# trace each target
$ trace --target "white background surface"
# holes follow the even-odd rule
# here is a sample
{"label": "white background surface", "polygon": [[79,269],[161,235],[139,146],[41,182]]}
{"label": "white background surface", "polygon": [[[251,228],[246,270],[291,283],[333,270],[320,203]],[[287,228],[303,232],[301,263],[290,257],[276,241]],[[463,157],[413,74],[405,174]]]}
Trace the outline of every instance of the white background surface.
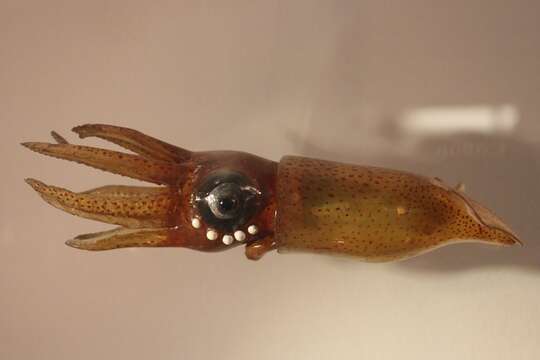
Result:
{"label": "white background surface", "polygon": [[[540,241],[539,237],[540,163],[540,4],[535,1],[224,1],[82,1],[0,1],[0,100],[2,185],[0,191],[0,359],[17,359],[536,359],[540,358]],[[62,241],[77,234],[107,229],[107,225],[73,217],[47,206],[22,180],[25,176],[77,190],[127,181],[121,178],[58,160],[36,156],[18,145],[20,141],[46,141],[52,128],[67,136],[69,128],[91,121],[132,127],[193,150],[226,149],[244,150],[276,160],[283,154],[295,154],[404,169],[445,179],[449,184],[465,181],[468,193],[506,218],[527,245],[522,248],[501,249],[478,245],[455,245],[402,263],[377,265],[316,255],[268,255],[258,263],[246,261],[241,248],[218,254],[205,254],[183,249],[148,249],[89,253],[67,248]],[[451,135],[420,135],[403,131],[400,122],[411,111],[427,108],[448,109],[475,106],[512,106],[518,121],[508,132],[468,132]]]}

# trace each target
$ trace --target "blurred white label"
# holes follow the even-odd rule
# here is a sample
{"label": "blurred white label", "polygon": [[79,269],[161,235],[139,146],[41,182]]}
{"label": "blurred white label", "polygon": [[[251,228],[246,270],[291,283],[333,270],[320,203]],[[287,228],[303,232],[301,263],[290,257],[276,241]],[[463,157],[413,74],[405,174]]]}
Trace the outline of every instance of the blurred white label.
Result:
{"label": "blurred white label", "polygon": [[519,120],[519,113],[516,106],[506,104],[498,106],[447,106],[419,108],[407,111],[398,119],[398,126],[406,132],[412,135],[448,135],[458,133],[479,133],[483,134],[504,133],[509,133],[514,129]]}

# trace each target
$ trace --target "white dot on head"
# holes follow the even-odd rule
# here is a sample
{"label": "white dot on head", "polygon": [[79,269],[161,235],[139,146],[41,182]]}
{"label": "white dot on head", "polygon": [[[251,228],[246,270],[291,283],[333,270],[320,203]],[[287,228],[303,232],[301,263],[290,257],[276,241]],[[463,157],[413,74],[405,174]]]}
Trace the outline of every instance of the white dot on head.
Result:
{"label": "white dot on head", "polygon": [[197,229],[201,227],[201,223],[199,219],[197,218],[193,218],[191,221],[191,223],[193,227],[193,228]]}
{"label": "white dot on head", "polygon": [[247,230],[249,234],[254,235],[258,233],[258,227],[255,225],[250,225]]}
{"label": "white dot on head", "polygon": [[208,230],[206,234],[207,239],[210,240],[216,240],[218,237],[218,233],[216,231],[212,230]]}
{"label": "white dot on head", "polygon": [[224,235],[222,239],[222,242],[226,245],[231,245],[234,241],[234,240],[233,236],[229,235]]}
{"label": "white dot on head", "polygon": [[234,232],[234,238],[238,241],[244,241],[246,237],[246,235],[243,231],[239,230],[238,230]]}

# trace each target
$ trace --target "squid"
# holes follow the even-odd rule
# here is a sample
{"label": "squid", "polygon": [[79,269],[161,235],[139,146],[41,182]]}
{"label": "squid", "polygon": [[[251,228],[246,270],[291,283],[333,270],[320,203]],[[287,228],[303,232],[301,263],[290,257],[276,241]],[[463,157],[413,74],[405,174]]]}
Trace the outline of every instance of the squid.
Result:
{"label": "squid", "polygon": [[167,143],[132,129],[102,124],[86,124],[72,129],[80,138],[97,137],[128,149],[129,153],[71,144],[58,134],[52,131],[55,143],[27,142],[22,145],[37,153],[75,162],[116,174],[151,183],[157,186],[105,186],[82,192],[75,192],[31,179],[25,180],[47,203],[70,214],[119,226],[108,231],[79,235],[65,242],[73,248],[95,251],[132,247],[181,247],[207,252],[216,252],[244,245],[247,259],[258,260],[268,251],[289,252],[298,251],[336,255],[350,255],[366,261],[381,262],[406,259],[448,244],[473,241],[502,246],[522,244],[514,232],[491,211],[465,195],[462,187],[454,188],[445,185],[442,180],[384,168],[354,165],[297,156],[285,156],[278,163],[241,151],[213,151],[193,152]]}

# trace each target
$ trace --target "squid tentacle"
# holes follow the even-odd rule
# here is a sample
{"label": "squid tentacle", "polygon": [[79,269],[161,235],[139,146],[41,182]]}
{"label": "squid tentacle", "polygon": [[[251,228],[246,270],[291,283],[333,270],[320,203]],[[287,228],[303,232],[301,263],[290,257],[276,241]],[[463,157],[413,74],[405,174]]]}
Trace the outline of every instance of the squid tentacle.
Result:
{"label": "squid tentacle", "polygon": [[120,198],[130,198],[132,197],[136,198],[142,195],[170,195],[171,190],[166,187],[133,186],[119,185],[108,185],[81,192],[80,194],[87,194],[97,196]]}
{"label": "squid tentacle", "polygon": [[178,163],[185,161],[191,157],[191,152],[182,148],[172,145],[144,134],[138,131],[126,128],[115,126],[99,124],[88,124],[86,125],[78,126],[72,129],[82,139],[89,137],[97,137],[109,141],[134,152],[138,154],[152,159],[164,161],[170,161]]}
{"label": "squid tentacle", "polygon": [[62,159],[73,161],[102,170],[121,175],[144,181],[160,184],[177,185],[186,172],[184,166],[179,164],[149,159],[136,155],[129,154],[108,150],[85,146],[66,144],[55,144],[36,142],[27,142],[21,144],[33,151],[46,155]]}
{"label": "squid tentacle", "polygon": [[33,179],[26,179],[27,183],[49,204],[68,213],[90,219],[123,226],[129,228],[143,228],[148,227],[155,228],[175,225],[173,215],[176,208],[175,197],[171,196],[169,191],[164,191],[159,188],[150,190],[146,189],[141,193],[138,187],[122,187],[120,192],[116,186],[114,193],[111,188],[104,190],[99,188],[88,192],[76,193],[58,187],[47,185],[40,181]]}
{"label": "squid tentacle", "polygon": [[167,246],[168,229],[128,229],[121,227],[110,230],[99,232],[80,235],[72,239],[66,241],[66,245],[79,249],[95,251],[107,250],[130,247],[146,247]]}
{"label": "squid tentacle", "polygon": [[69,144],[69,143],[65,138],[55,131],[51,131],[50,135],[52,136],[55,141],[59,144]]}

